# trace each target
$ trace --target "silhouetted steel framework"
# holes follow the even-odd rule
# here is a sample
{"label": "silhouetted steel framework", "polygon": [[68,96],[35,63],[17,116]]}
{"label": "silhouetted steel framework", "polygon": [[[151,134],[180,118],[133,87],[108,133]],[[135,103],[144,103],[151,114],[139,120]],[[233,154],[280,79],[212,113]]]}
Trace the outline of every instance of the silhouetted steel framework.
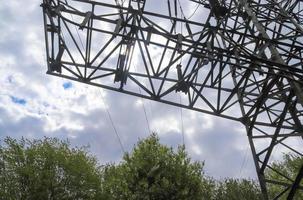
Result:
{"label": "silhouetted steel framework", "polygon": [[[177,0],[167,0],[166,9],[159,8],[159,12],[148,10],[146,0],[127,0],[122,6],[119,2],[106,3],[96,0],[43,0],[43,7],[48,69],[47,73],[53,75],[128,94],[241,122],[245,125],[260,185],[265,199],[269,199],[267,188],[269,184],[275,184],[280,190],[273,199],[278,199],[282,194],[293,200],[295,193],[302,192],[303,165],[295,179],[271,165],[275,155],[284,152],[290,152],[302,156],[303,120],[303,57],[303,13],[301,9],[303,2],[298,0],[190,0],[191,4],[196,3],[198,11],[204,15],[195,21],[188,20],[177,4]],[[268,176],[269,170],[276,174],[275,179]],[[154,5],[159,1],[151,1]],[[179,99],[180,93],[182,97],[181,103]]]}

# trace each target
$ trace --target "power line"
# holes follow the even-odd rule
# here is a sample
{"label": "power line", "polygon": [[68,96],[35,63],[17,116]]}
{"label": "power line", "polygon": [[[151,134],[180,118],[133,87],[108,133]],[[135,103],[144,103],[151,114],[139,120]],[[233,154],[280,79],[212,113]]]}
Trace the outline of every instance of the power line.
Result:
{"label": "power line", "polygon": [[[84,52],[85,50],[84,45],[79,33],[78,29],[77,28],[75,24],[74,27],[77,32],[78,37],[80,41],[81,45],[83,49]],[[74,21],[74,19],[72,15],[70,14],[73,21]]]}
{"label": "power line", "polygon": [[105,107],[108,117],[109,118],[113,129],[119,142],[121,149],[123,152],[124,154],[125,152],[125,150],[120,137],[117,130],[113,120],[110,113],[107,105],[104,100],[102,93],[102,90],[101,89],[99,90],[100,94],[102,103],[106,106]]}
{"label": "power line", "polygon": [[[103,98],[102,92],[100,89],[100,94],[102,103],[106,106],[105,107],[108,117],[110,120],[112,126],[117,138],[121,148],[122,152],[125,153],[125,149],[124,148],[120,137],[118,133],[115,125],[112,118],[108,108],[107,107],[107,106]],[[77,28],[75,27],[76,30],[81,43],[83,50],[84,48],[84,46],[82,40],[80,36]],[[64,36],[62,31],[62,36],[64,40]],[[73,16],[70,14],[72,18],[73,20]]]}
{"label": "power line", "polygon": [[[85,50],[84,45],[79,33],[77,26],[74,24],[73,27],[74,25],[74,29],[75,29],[79,39],[82,47],[84,52]],[[70,15],[73,22],[74,20],[73,15],[70,13]],[[66,5],[68,5],[68,4],[67,0],[65,0]]]}
{"label": "power line", "polygon": [[[149,134],[151,134],[151,131],[148,118],[146,110],[144,103],[144,101],[142,97],[141,97],[143,109],[144,110],[145,118],[147,123]],[[140,88],[138,85],[139,89],[139,92],[142,96],[142,93]]]}
{"label": "power line", "polygon": [[[201,4],[198,4],[192,14],[187,18],[186,19],[188,20],[192,18],[194,16]],[[184,15],[184,17],[185,17],[185,16]]]}
{"label": "power line", "polygon": [[[151,131],[148,118],[146,110],[144,103],[144,100],[141,96],[143,111],[144,109],[145,118],[147,123],[149,134],[151,134]],[[140,86],[138,86],[139,92],[142,97],[142,92]],[[134,65],[134,71],[137,71],[136,67]]]}
{"label": "power line", "polygon": [[[159,15],[158,11],[152,14],[159,16],[158,20],[151,19],[145,24],[150,25],[158,25],[155,30],[144,30],[142,36],[134,37],[131,45],[136,42],[143,43],[145,33],[155,35],[155,37],[166,35],[165,40],[155,40],[152,44],[146,51],[154,47],[162,49],[155,61],[141,49],[142,55],[142,59],[150,59],[150,64],[146,64],[146,69],[150,67],[154,73],[146,73],[143,71],[132,76],[132,80],[136,83],[140,82],[144,79],[149,80],[151,85],[155,84],[156,88],[149,88],[138,84],[143,90],[143,94],[158,94],[156,99],[151,95],[145,95],[145,98],[156,101],[176,106],[179,99],[169,98],[166,97],[179,97],[173,94],[175,88],[171,86],[173,82],[177,83],[181,76],[176,77],[176,70],[172,67],[183,55],[183,61],[191,59],[188,63],[188,70],[181,72],[184,76],[187,72],[198,74],[202,71],[202,73],[208,73],[218,78],[213,85],[207,86],[208,76],[198,80],[198,78],[189,80],[191,87],[183,89],[185,96],[182,95],[182,101],[187,101],[181,107],[230,119],[235,121],[239,121],[250,128],[247,132],[252,131],[254,132],[247,137],[252,141],[248,144],[252,147],[256,146],[253,134],[261,132],[262,139],[272,139],[271,134],[265,134],[269,131],[280,130],[276,133],[287,139],[292,133],[298,131],[293,127],[286,129],[289,134],[283,134],[280,128],[284,129],[283,122],[292,124],[294,120],[299,126],[301,125],[296,116],[300,114],[300,110],[296,109],[297,102],[295,98],[299,98],[300,94],[300,87],[296,84],[300,84],[300,71],[285,73],[290,67],[280,54],[275,41],[279,36],[278,32],[284,32],[288,35],[300,28],[296,20],[288,21],[288,24],[280,23],[281,31],[272,28],[270,33],[267,33],[267,24],[262,27],[263,21],[257,19],[252,21],[252,23],[234,27],[235,31],[231,31],[227,28],[229,24],[227,19],[229,15],[236,16],[235,24],[243,22],[242,13],[236,12],[238,8],[237,5],[231,5],[229,10],[223,2],[219,2],[220,9],[212,12],[209,6],[205,8],[208,16],[195,21],[186,20],[181,15],[187,14],[188,18],[192,17],[197,18],[199,13],[197,11],[198,8],[194,9],[197,4],[191,4],[192,10],[188,12],[185,8],[185,1],[178,0],[174,0],[174,10],[177,18],[173,15]],[[52,1],[44,1],[43,5],[45,37],[46,35],[46,44],[51,48],[47,48],[47,54],[52,56],[48,58],[49,70],[49,74],[79,81],[86,84],[90,84],[91,78],[94,74],[94,81],[103,80],[104,77],[113,78],[115,65],[110,68],[113,73],[109,72],[107,67],[103,67],[108,59],[119,60],[121,71],[123,76],[128,73],[129,67],[124,63],[125,55],[120,56],[116,54],[116,50],[121,46],[114,41],[104,44],[99,45],[96,50],[97,52],[107,47],[108,45],[115,44],[115,48],[110,52],[107,53],[106,58],[102,59],[101,64],[91,70],[91,66],[84,65],[80,60],[71,62],[69,57],[65,55],[65,49],[69,51],[76,48],[70,47],[62,48],[57,53],[58,45],[51,45],[58,41],[58,37],[51,36],[59,36],[59,43],[61,39],[60,33],[65,27],[57,26],[54,17],[60,22],[69,23],[69,19],[59,16],[69,13],[73,13],[74,18],[86,16],[86,23],[90,16],[85,13],[72,7],[62,10]],[[246,104],[244,96],[234,92],[241,83],[249,78],[249,83],[244,83],[260,90],[267,86],[263,100],[270,101],[275,98],[283,102],[269,111],[278,116],[282,111],[285,117],[277,118],[282,123],[277,123],[273,125],[271,116],[260,122],[259,118],[251,123],[246,120],[242,121],[242,116],[248,115],[255,109],[260,109],[258,99],[254,98],[254,92],[248,89],[246,90],[248,98],[253,100],[251,104]],[[255,63],[254,56],[256,50],[262,52],[265,48],[269,49],[275,60],[279,65],[284,66],[281,70],[276,66],[269,66],[259,64],[262,69],[257,69],[252,71],[260,71],[273,76],[273,80],[269,82],[265,76],[263,79],[260,73],[260,80],[250,79],[251,76],[255,76],[255,72],[251,73],[250,66]],[[272,148],[283,145],[288,149],[296,153],[300,153],[296,148],[286,144],[283,140],[278,143],[274,143],[266,144],[269,149],[268,154],[265,158],[261,155],[265,148],[261,147],[256,148],[252,153],[255,163],[257,169],[261,167],[262,169],[257,171],[258,177],[263,176],[262,172],[270,169],[271,160],[273,156]],[[285,13],[285,9],[278,5],[278,9],[265,9],[264,5],[259,3],[254,7],[246,6],[243,12],[249,18],[256,18],[256,15],[263,13],[267,21],[272,22],[277,21],[274,15],[270,16],[271,12],[280,13]],[[206,52],[202,59],[206,57],[205,66],[212,57],[218,58],[215,64],[219,66],[226,64],[230,66],[223,78],[220,70],[214,71],[212,67],[208,67],[201,69],[199,63],[201,59],[199,55],[192,55],[201,52]],[[239,54],[238,49],[242,50],[246,48],[247,44],[254,43],[262,43],[262,38],[251,38],[248,31],[257,27],[256,31],[261,33],[262,36],[271,42],[266,47],[261,46],[254,50],[244,51]],[[119,70],[119,76],[116,82],[121,82],[120,86],[123,90],[113,87],[113,83],[106,82],[98,86],[119,92],[137,96],[140,92],[130,87],[122,88],[124,84],[121,79]],[[112,13],[109,23],[114,26],[120,27],[118,37],[127,40],[121,42],[129,42],[129,36],[133,37],[133,33],[137,31],[129,28],[124,28],[115,22],[117,13]],[[100,9],[110,9],[115,8],[120,10],[120,16],[129,26],[131,21],[125,21],[125,17],[133,17],[137,15],[126,8],[122,8],[114,5],[114,1],[110,4],[100,5]],[[219,42],[212,31],[203,31],[210,29],[209,24],[215,20],[224,28],[218,32],[222,37]],[[116,32],[100,26],[93,30],[90,25],[83,27],[88,30],[86,34],[90,34],[89,30],[106,34],[110,34],[113,37],[117,36]],[[268,197],[266,190],[268,184],[267,177],[259,179],[263,197]],[[283,88],[293,84],[291,83],[296,83],[293,88],[294,92],[287,102],[284,97],[289,95]],[[297,62],[295,58],[301,55],[299,51],[292,52],[286,50],[286,55],[291,54],[293,59],[288,62]],[[186,35],[181,34],[175,35],[173,33],[175,29],[179,30],[180,23],[182,28],[186,24]],[[296,190],[301,176],[297,176],[296,181],[291,181],[292,189],[290,195]],[[295,36],[287,39],[293,44],[291,47],[297,49],[295,44],[300,36]],[[159,24],[162,20],[165,21],[172,20],[173,26],[166,27]],[[218,92],[214,96],[211,92],[200,94],[203,88],[211,89]],[[92,71],[88,79],[83,78],[81,71],[87,70]],[[239,105],[237,109],[242,112],[233,113],[229,111],[235,103]],[[241,169],[241,173],[250,160],[245,157],[242,163]],[[225,81],[225,80],[233,82],[233,84],[228,84],[221,87],[215,85]],[[281,95],[274,97],[268,94],[276,91],[276,85]],[[233,41],[233,39],[239,37],[239,32],[246,32],[240,36],[247,39],[243,40]],[[98,1],[90,0],[87,5],[95,6]],[[101,19],[91,18],[90,24],[96,21],[100,22]],[[261,110],[255,117],[264,113],[269,112],[268,110]],[[141,0],[128,0],[126,3],[134,2],[141,3]],[[221,99],[223,90],[225,96],[230,95],[230,98]],[[193,96],[189,92],[194,89],[198,95]],[[230,46],[231,53],[224,50],[226,46]],[[247,61],[240,66],[238,66],[241,59]],[[288,106],[294,104],[295,109],[287,109]],[[216,99],[219,104],[214,106],[213,99]],[[78,52],[68,52],[71,57]],[[287,174],[281,171],[280,175],[287,177]],[[175,60],[167,65],[166,60]],[[267,56],[265,60],[271,61],[273,59]],[[258,8],[259,12],[254,13],[254,8]],[[225,58],[233,60],[227,63]],[[70,63],[68,67],[64,66],[65,63]],[[277,185],[283,183],[276,180]],[[84,37],[81,33],[80,35],[84,42]],[[89,40],[89,45],[95,41]],[[179,8],[178,1],[182,3]],[[285,193],[284,189],[279,195]],[[241,0],[241,3],[245,3],[245,0]],[[282,86],[278,88],[280,81]],[[259,123],[265,126],[260,127]],[[117,0],[120,4],[122,0]],[[192,38],[187,41],[186,38]],[[149,85],[147,82],[143,85]],[[220,99],[223,101],[220,105]],[[202,4],[200,11],[204,5]],[[56,12],[52,12],[55,8]],[[73,34],[68,30],[69,34]],[[198,46],[198,50],[194,47]],[[50,16],[49,12],[53,13]],[[179,16],[176,15],[179,11]],[[184,98],[187,95],[188,99]],[[298,139],[301,136],[297,135]],[[260,159],[262,163],[258,162]],[[121,61],[122,57],[123,63]]]}
{"label": "power line", "polygon": [[[120,137],[117,130],[113,120],[105,102],[102,95],[102,91],[100,90],[101,101],[102,101],[105,106],[105,107],[108,117],[109,118],[113,129],[115,133],[117,138],[120,145],[121,150],[122,150],[124,154],[125,152],[125,150]],[[78,29],[74,26],[76,31],[82,47],[84,51],[84,48],[85,50],[84,45],[82,39],[80,36]],[[70,14],[71,17],[74,22],[73,16]],[[122,3],[122,7],[123,5],[125,1],[125,0]],[[146,116],[146,112],[144,107],[144,110]],[[66,0],[65,0],[66,4],[68,4]],[[117,0],[116,3],[118,3]],[[149,124],[148,127],[149,129]],[[144,104],[142,105],[144,106]],[[147,120],[148,122],[148,119]]]}
{"label": "power line", "polygon": [[188,17],[185,16],[182,6],[180,0],[178,0],[181,13],[186,20],[188,20],[192,18],[194,16],[201,4],[198,4],[192,14]]}
{"label": "power line", "polygon": [[[185,142],[184,129],[183,113],[183,111],[182,106],[181,108],[180,106],[180,111],[181,121],[181,126],[182,140],[183,146],[185,146]],[[181,95],[179,95],[180,99],[180,105],[182,104]]]}
{"label": "power line", "polygon": [[247,155],[249,147],[247,146],[243,160],[240,168],[239,175],[241,178],[242,171],[245,165],[247,159]]}
{"label": "power line", "polygon": [[[183,110],[181,106],[180,108],[181,124],[181,129],[182,139],[182,143],[184,147],[185,145],[184,133],[184,129],[183,114]],[[182,98],[180,92],[179,95],[180,105],[182,105]],[[182,22],[180,29],[181,27],[181,33],[183,36],[183,24]],[[182,64],[182,60],[183,56],[181,56],[180,61],[180,65]],[[181,9],[181,4],[179,0],[178,0],[179,2],[180,7]],[[186,17],[183,14],[184,18]],[[182,11],[181,11],[182,13],[184,12]]]}

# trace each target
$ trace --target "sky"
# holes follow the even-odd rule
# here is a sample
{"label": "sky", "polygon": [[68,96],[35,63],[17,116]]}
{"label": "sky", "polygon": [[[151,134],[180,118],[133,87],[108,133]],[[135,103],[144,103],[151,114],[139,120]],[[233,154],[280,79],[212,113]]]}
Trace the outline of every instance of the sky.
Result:
{"label": "sky", "polygon": [[[182,143],[182,123],[183,125],[184,141],[188,153],[193,160],[205,161],[205,173],[216,178],[237,177],[255,178],[256,175],[248,142],[244,128],[240,123],[188,110],[182,109],[183,124],[181,118],[181,109],[179,108],[114,92],[52,76],[46,75],[47,71],[45,49],[41,2],[34,0],[23,1],[13,0],[1,2],[0,9],[0,141],[7,136],[16,138],[25,137],[30,139],[48,137],[56,137],[69,140],[73,146],[80,146],[89,145],[91,153],[96,156],[101,164],[120,161],[123,153],[109,117],[109,113],[125,150],[130,151],[139,139],[145,138],[150,134],[148,126],[152,132],[157,132],[161,143],[175,148]],[[192,8],[184,4],[184,10],[190,15]]]}

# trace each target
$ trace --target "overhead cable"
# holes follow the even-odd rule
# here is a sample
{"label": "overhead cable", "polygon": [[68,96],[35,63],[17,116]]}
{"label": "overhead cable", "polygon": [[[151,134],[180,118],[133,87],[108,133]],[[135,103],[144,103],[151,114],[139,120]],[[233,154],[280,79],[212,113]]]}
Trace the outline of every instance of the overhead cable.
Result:
{"label": "overhead cable", "polygon": [[105,106],[106,111],[109,119],[111,123],[113,129],[115,133],[117,138],[120,145],[120,147],[123,153],[125,153],[125,150],[120,137],[117,130],[113,120],[111,116],[111,114],[106,103],[105,102],[102,94],[102,90],[100,88],[99,92],[100,91],[101,100],[102,102]]}

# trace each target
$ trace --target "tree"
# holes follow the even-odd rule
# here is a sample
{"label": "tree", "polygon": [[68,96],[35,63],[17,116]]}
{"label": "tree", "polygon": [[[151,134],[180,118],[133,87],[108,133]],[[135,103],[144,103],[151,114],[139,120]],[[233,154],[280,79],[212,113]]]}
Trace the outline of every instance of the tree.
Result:
{"label": "tree", "polygon": [[[266,172],[270,178],[270,179],[279,181],[287,183],[289,183],[289,180],[282,176],[274,170],[276,170],[277,170],[283,174],[285,174],[292,179],[295,180],[296,177],[303,163],[303,157],[299,155],[290,153],[288,154],[284,154],[282,160],[278,162],[274,162],[272,165],[273,170],[269,171]],[[274,185],[270,185],[269,189],[269,193],[271,198],[274,198],[278,191],[281,191],[286,188],[283,186]],[[294,199],[295,200],[302,200],[303,198],[303,190],[299,189],[296,193]],[[287,198],[288,192],[286,192],[278,199],[284,200],[288,199]],[[301,181],[301,186],[303,185],[303,181]]]}
{"label": "tree", "polygon": [[153,134],[146,139],[139,141],[130,154],[126,153],[123,158],[123,161],[118,165],[106,165],[103,169],[102,187],[105,199],[114,200],[127,200],[146,200],[174,200],[172,199],[181,200],[190,199],[192,200],[211,199],[213,184],[209,179],[205,178],[203,174],[203,169],[204,163],[198,162],[192,162],[186,153],[184,147],[181,145],[175,153],[172,149],[160,144],[157,134]]}
{"label": "tree", "polygon": [[0,145],[0,197],[5,197],[6,200],[39,200],[43,199],[62,200],[83,200],[100,199],[100,190],[101,184],[100,177],[100,171],[97,165],[96,159],[88,154],[85,148],[71,148],[69,143],[65,141],[60,141],[57,139],[44,138],[43,140],[35,140],[31,141],[26,139],[16,140],[8,137],[4,141],[4,145]]}
{"label": "tree", "polygon": [[[255,181],[242,179],[226,179],[222,181],[215,180],[206,176],[203,170],[204,162],[192,162],[186,153],[184,146],[180,146],[176,151],[160,143],[159,138],[155,133],[147,138],[138,142],[130,153],[125,153],[122,161],[118,164],[109,164],[99,167],[95,158],[88,153],[87,148],[71,148],[69,142],[51,138],[30,141],[25,139],[17,140],[8,137],[4,141],[4,145],[0,146],[0,199],[5,196],[5,200],[39,200],[43,199],[50,200],[154,200],[207,200],[236,200],[240,199],[251,200],[261,200],[262,198],[259,186]],[[295,177],[302,163],[302,158],[288,153],[281,162],[274,163],[273,167],[288,173],[290,177]],[[268,189],[272,198],[278,188],[272,186]],[[269,175],[275,180],[281,178],[272,171]],[[302,192],[296,194],[296,200],[302,199]],[[286,199],[284,195],[282,199]]]}
{"label": "tree", "polygon": [[241,180],[235,179],[225,179],[225,180],[217,182],[213,197],[214,200],[237,200],[241,199],[250,200],[262,200],[263,198],[262,194],[258,185],[254,180],[250,180],[242,179]]}

